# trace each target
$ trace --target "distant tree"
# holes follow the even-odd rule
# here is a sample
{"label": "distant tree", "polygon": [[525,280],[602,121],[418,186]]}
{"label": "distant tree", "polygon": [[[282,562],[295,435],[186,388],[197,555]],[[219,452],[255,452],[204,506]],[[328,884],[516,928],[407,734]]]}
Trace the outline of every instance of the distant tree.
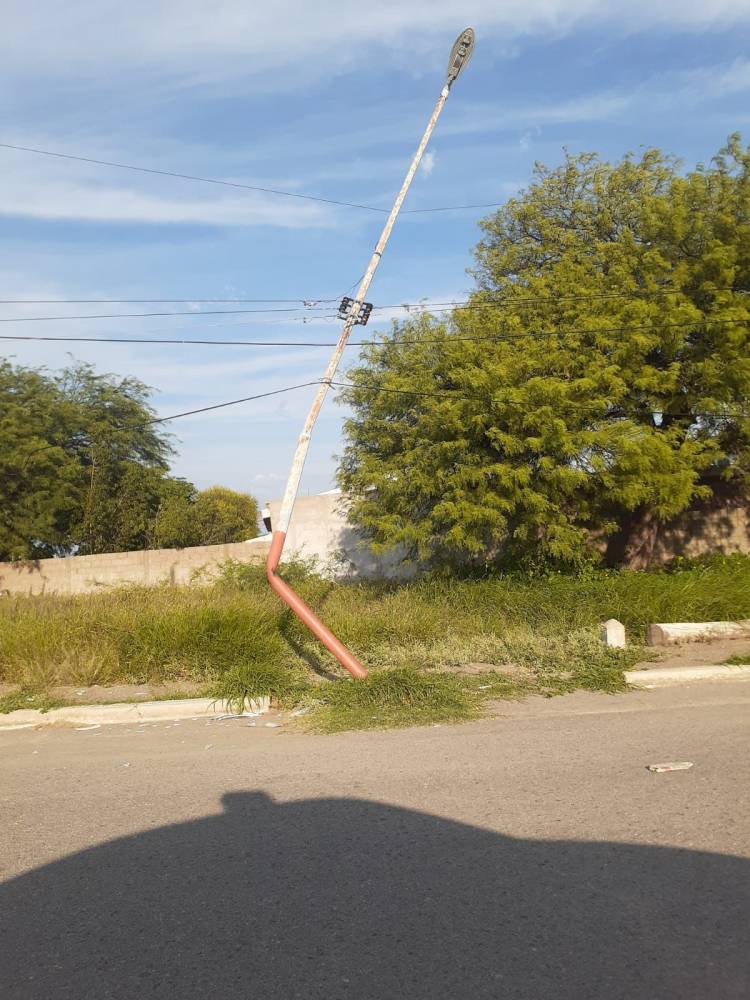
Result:
{"label": "distant tree", "polygon": [[258,509],[253,497],[217,486],[199,493],[191,483],[168,475],[168,462],[173,450],[168,436],[153,419],[153,412],[148,404],[150,389],[137,379],[96,373],[92,366],[79,363],[57,374],[0,361],[0,559],[24,559],[71,553],[87,554],[159,547],[176,547],[242,540],[257,535]]}
{"label": "distant tree", "polygon": [[201,532],[195,516],[196,489],[191,483],[178,479],[171,479],[163,482],[159,504],[151,525],[150,538],[150,548],[180,548],[200,545]]}
{"label": "distant tree", "polygon": [[258,527],[259,514],[256,500],[250,495],[219,486],[214,486],[200,492],[197,497],[195,507],[196,519],[200,525],[202,544],[217,544],[243,541],[257,536],[259,532]]}
{"label": "distant tree", "polygon": [[718,488],[744,492],[750,482],[750,201],[750,153],[734,135],[710,165],[680,176],[675,162],[655,149],[610,165],[593,154],[567,155],[560,168],[537,166],[530,188],[481,223],[483,236],[475,251],[477,288],[467,309],[456,309],[446,322],[424,315],[396,324],[383,342],[367,348],[348,378],[355,386],[342,394],[354,413],[348,421],[339,482],[353,498],[352,516],[379,549],[401,544],[409,554],[438,563],[576,562],[589,557],[591,532],[609,538],[648,513],[667,519]]}
{"label": "distant tree", "polygon": [[70,439],[76,415],[57,384],[42,372],[13,366],[8,361],[0,361],[0,559],[17,559],[53,554],[67,547],[69,525],[81,511],[81,470]]}
{"label": "distant tree", "polygon": [[143,496],[166,471],[171,448],[167,435],[151,421],[147,387],[136,379],[97,374],[90,365],[77,364],[56,375],[41,369],[27,369],[2,361],[0,365],[0,558],[31,558],[71,552],[97,552],[130,547],[142,538],[134,524],[125,522],[144,517],[135,510],[146,502]]}
{"label": "distant tree", "polygon": [[217,486],[198,492],[189,484],[173,479],[164,494],[154,522],[152,544],[156,547],[182,547],[244,541],[258,535],[258,505],[253,496]]}

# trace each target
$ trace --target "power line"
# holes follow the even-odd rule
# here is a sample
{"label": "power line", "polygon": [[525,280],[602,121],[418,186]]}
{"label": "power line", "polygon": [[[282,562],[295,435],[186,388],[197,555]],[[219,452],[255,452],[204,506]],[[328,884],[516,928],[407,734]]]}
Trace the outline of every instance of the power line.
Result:
{"label": "power line", "polygon": [[[342,296],[330,297],[311,296],[292,298],[244,298],[240,297],[212,298],[193,297],[183,298],[82,298],[30,299],[0,299],[0,305],[83,304],[250,304],[297,304],[309,309],[339,301]],[[652,290],[617,291],[567,296],[546,296],[514,298],[503,301],[478,302],[470,299],[464,301],[448,300],[431,301],[426,300],[403,302],[396,304],[375,306],[374,310],[399,309],[413,309],[428,310],[435,306],[443,306],[453,309],[474,308],[481,309],[549,302],[590,301],[606,299],[631,299],[635,301],[662,296],[688,293],[678,287]],[[720,289],[735,294],[749,294],[745,289]],[[346,295],[359,284],[359,279],[346,291]]]}
{"label": "power line", "polygon": [[[167,422],[185,417],[203,413],[285,393],[310,386],[319,384],[319,380],[312,381],[254,395],[177,413],[162,417],[156,416],[143,421],[117,426],[111,429],[118,431],[136,429],[154,424]],[[46,450],[57,448],[64,448],[63,444],[56,443],[42,446],[29,452],[25,457],[23,468],[27,466],[29,459],[34,455]]]}
{"label": "power line", "polygon": [[[529,404],[511,401],[506,398],[488,396],[471,395],[452,390],[443,392],[425,391],[409,389],[396,389],[367,384],[359,384],[330,381],[330,385],[343,388],[362,389],[378,392],[382,392],[431,398],[442,398],[463,399],[482,402],[496,402],[519,406],[524,406]],[[652,412],[661,412],[665,416],[670,416],[692,418],[709,418],[732,419],[750,417],[750,413],[743,411],[739,413],[729,414],[712,411],[696,412],[677,412],[673,411],[665,412],[652,407]],[[599,410],[603,408],[596,404],[579,403],[569,400],[545,403],[544,406],[563,406],[574,409],[593,410]]]}
{"label": "power line", "polygon": [[[111,161],[0,142],[0,147],[8,149],[102,166],[170,177],[191,181],[247,190],[278,196],[363,210],[385,214],[389,213],[389,209],[363,204],[254,185],[159,169]],[[418,214],[499,207],[502,203],[485,203],[469,205],[442,206],[420,209],[403,210],[402,214]]]}
{"label": "power line", "polygon": [[[388,347],[434,345],[449,345],[453,343],[476,342],[509,342],[530,337],[625,333],[645,331],[659,332],[668,329],[686,329],[700,324],[703,319],[671,324],[654,323],[645,325],[592,329],[565,328],[558,330],[530,331],[510,331],[504,334],[472,336],[457,336],[450,334],[438,339],[420,338],[408,339],[348,341],[347,347],[379,346]],[[185,338],[55,336],[10,334],[0,336],[0,341],[83,343],[107,343],[255,347],[298,347],[311,348],[334,347],[338,341],[292,341],[226,340]],[[721,325],[748,325],[748,320],[710,320]]]}
{"label": "power line", "polygon": [[151,425],[150,424],[167,422],[189,416],[199,414],[256,400],[282,394],[299,389],[319,384],[319,379],[308,382],[228,401],[194,409],[163,417],[150,418],[140,424],[128,425],[126,428]]}
{"label": "power line", "polygon": [[[233,346],[282,347],[334,347],[337,342],[273,341],[208,340],[210,339],[129,337],[76,337],[54,336],[16,335],[0,335],[0,341],[87,343],[102,343],[184,345],[217,346]],[[346,346],[354,346],[353,342]],[[362,343],[377,343],[374,341]]]}
{"label": "power line", "polygon": [[0,305],[14,305],[18,304],[29,305],[54,304],[179,304],[186,303],[205,304],[236,303],[240,304],[249,303],[261,304],[265,303],[288,304],[296,303],[307,308],[311,308],[323,303],[339,302],[340,297],[332,298],[317,298],[313,297],[288,299],[278,298],[193,298],[176,299],[162,298],[138,299],[107,299],[103,298],[93,299],[0,299]]}
{"label": "power line", "polygon": [[[460,301],[434,301],[408,302],[390,305],[375,306],[373,311],[395,309],[430,311],[435,307],[446,307],[436,309],[437,312],[491,309],[504,309],[518,305],[526,305],[543,304],[549,302],[556,304],[562,302],[606,300],[618,298],[639,301],[653,297],[676,294],[688,294],[679,289],[666,289],[657,291],[621,292],[600,293],[588,295],[553,296],[530,298],[514,298],[503,301],[477,302],[472,300]],[[747,290],[730,289],[731,294],[747,295]]]}
{"label": "power line", "polygon": [[[286,393],[300,389],[322,384],[325,380],[318,379],[253,395],[176,413],[166,416],[156,416],[143,421],[117,426],[113,430],[129,430],[200,414]],[[514,403],[506,398],[472,395],[453,390],[440,392],[411,389],[397,389],[375,385],[328,381],[328,386],[429,398],[463,399],[482,402],[497,402],[519,406],[526,405],[519,402]],[[750,416],[747,412],[737,413],[705,412],[670,412],[663,415],[677,417],[730,419],[745,418]],[[571,409],[601,410],[597,404],[585,404],[567,400],[553,405],[564,405]],[[24,460],[24,469],[32,456],[46,450],[65,447],[62,443],[44,445],[28,453]],[[660,412],[656,408],[652,406],[652,412]]]}
{"label": "power line", "polygon": [[119,319],[176,316],[187,316],[196,317],[214,315],[232,315],[282,313],[297,313],[300,309],[292,308],[272,308],[268,309],[214,310],[206,310],[198,312],[190,310],[116,314],[96,314],[59,316],[7,317],[0,318],[0,323],[27,322],[62,321],[66,320]]}

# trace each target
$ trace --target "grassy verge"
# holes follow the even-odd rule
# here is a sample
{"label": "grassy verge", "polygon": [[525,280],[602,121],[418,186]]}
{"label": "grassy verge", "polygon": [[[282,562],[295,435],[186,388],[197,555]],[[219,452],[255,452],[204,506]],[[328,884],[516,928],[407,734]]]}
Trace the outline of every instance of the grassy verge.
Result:
{"label": "grassy verge", "polygon": [[623,689],[623,671],[637,659],[638,650],[612,651],[598,640],[598,623],[612,616],[625,622],[631,643],[641,642],[651,621],[750,618],[750,557],[723,557],[662,573],[592,572],[579,577],[558,575],[534,579],[498,576],[476,581],[429,577],[407,584],[333,584],[295,565],[285,574],[330,626],[373,672],[367,682],[353,684],[269,590],[260,568],[229,564],[221,581],[209,587],[133,588],[77,597],[3,598],[0,602],[0,682],[18,685],[23,692],[0,701],[0,710],[16,698],[44,699],[55,686],[127,683],[200,682],[213,696],[241,704],[245,698],[269,694],[282,706],[308,705],[305,725],[322,730],[451,721],[476,717],[489,699],[516,697],[532,691],[550,695],[580,688],[610,691]]}
{"label": "grassy verge", "polygon": [[45,713],[52,709],[61,707],[65,704],[64,700],[56,698],[43,691],[34,691],[22,687],[1,697],[0,698],[0,714],[5,714],[19,710],[32,709]]}

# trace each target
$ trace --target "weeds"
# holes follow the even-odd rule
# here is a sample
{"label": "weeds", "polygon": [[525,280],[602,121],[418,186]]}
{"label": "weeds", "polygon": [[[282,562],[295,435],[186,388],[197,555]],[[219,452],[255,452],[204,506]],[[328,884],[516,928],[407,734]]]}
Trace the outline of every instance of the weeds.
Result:
{"label": "weeds", "polygon": [[0,697],[0,714],[6,714],[17,710],[32,709],[45,713],[52,709],[59,707],[65,704],[64,700],[55,698],[43,692],[36,692],[23,688]]}
{"label": "weeds", "polygon": [[[331,583],[302,563],[284,566],[284,575],[373,673],[367,682],[354,684],[269,589],[261,567],[227,563],[219,580],[211,586],[131,588],[75,597],[44,596],[0,599],[0,680],[38,694],[60,685],[186,681],[203,683],[212,696],[238,706],[247,698],[269,693],[279,705],[318,704],[306,719],[329,730],[357,725],[398,725],[473,717],[487,697],[508,697],[531,690],[549,695],[578,688],[613,691],[624,688],[623,671],[637,659],[637,648],[650,621],[750,619],[750,556],[717,557],[656,573],[590,571],[580,576],[517,577],[505,575],[470,581],[429,576],[407,583]],[[610,650],[598,640],[598,623],[613,616],[627,626],[631,650]]]}
{"label": "weeds", "polygon": [[344,730],[399,727],[440,722],[456,722],[479,717],[482,701],[473,690],[459,679],[450,675],[426,675],[415,668],[401,667],[390,670],[380,670],[372,673],[362,682],[345,681],[328,685],[313,713],[304,717],[305,727],[313,731],[330,733]]}

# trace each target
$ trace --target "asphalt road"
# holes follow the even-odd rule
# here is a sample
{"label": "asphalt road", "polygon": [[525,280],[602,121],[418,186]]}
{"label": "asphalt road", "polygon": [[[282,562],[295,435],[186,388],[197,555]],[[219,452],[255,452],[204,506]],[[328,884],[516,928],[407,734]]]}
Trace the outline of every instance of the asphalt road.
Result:
{"label": "asphalt road", "polygon": [[[616,697],[583,695],[511,706],[504,717],[463,726],[311,737],[241,721],[0,733],[0,994],[5,1000],[317,998],[444,998],[716,1000],[750,997],[750,747],[750,683],[721,683]],[[666,760],[693,760],[689,771],[652,775],[645,765]]]}

